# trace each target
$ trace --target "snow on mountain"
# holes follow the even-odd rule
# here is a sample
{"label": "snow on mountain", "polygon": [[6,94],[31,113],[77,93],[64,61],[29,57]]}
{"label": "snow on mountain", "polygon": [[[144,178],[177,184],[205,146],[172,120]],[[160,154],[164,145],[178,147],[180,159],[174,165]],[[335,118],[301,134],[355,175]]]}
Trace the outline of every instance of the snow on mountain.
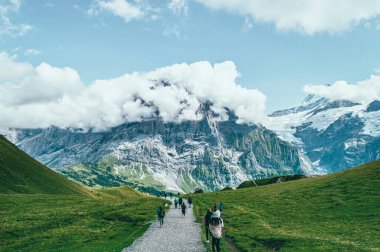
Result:
{"label": "snow on mountain", "polygon": [[136,122],[126,123],[102,132],[84,132],[78,129],[64,129],[56,127],[52,127],[45,129],[25,129],[17,130],[17,134],[13,140],[20,148],[43,163],[70,178],[88,186],[117,186],[126,184],[145,190],[169,189],[175,191],[189,192],[197,188],[202,188],[206,190],[214,190],[229,186],[236,186],[246,180],[261,178],[285,174],[304,174],[315,173],[307,156],[291,144],[280,139],[274,133],[259,125],[247,124],[238,124],[236,115],[228,109],[224,110],[228,115],[227,119],[222,117],[209,108],[213,105],[205,102],[197,111],[203,118],[197,121],[165,122],[159,118]]}
{"label": "snow on mountain", "polygon": [[380,157],[374,154],[369,153],[379,153],[374,148],[372,143],[376,142],[380,135],[380,101],[375,101],[367,105],[341,100],[331,100],[313,95],[309,95],[300,106],[276,112],[270,115],[268,120],[264,125],[269,129],[274,131],[282,140],[290,142],[301,148],[313,163],[314,169],[324,169],[329,172],[348,168]]}
{"label": "snow on mountain", "polygon": [[364,121],[363,134],[368,135],[375,137],[379,137],[380,135],[380,111],[368,112],[361,111],[361,112],[359,115],[360,118]]}

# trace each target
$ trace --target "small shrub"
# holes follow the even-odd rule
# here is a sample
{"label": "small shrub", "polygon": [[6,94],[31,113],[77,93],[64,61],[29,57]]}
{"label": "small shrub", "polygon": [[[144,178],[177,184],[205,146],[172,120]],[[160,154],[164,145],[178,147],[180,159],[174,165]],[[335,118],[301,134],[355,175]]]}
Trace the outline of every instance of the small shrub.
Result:
{"label": "small shrub", "polygon": [[234,189],[230,187],[226,187],[221,190],[219,191],[227,191],[232,190]]}
{"label": "small shrub", "polygon": [[196,194],[203,193],[204,193],[203,189],[199,188],[195,189],[194,193]]}

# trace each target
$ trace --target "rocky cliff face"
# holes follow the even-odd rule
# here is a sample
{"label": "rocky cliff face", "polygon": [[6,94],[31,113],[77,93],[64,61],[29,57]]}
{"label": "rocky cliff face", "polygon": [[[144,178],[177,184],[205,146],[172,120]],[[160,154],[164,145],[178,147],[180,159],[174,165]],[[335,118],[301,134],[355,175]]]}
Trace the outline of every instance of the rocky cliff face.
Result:
{"label": "rocky cliff face", "polygon": [[293,143],[304,151],[313,163],[313,167],[323,172],[333,172],[345,169],[378,159],[380,158],[379,152],[380,134],[380,101],[375,101],[366,106],[348,101],[337,100],[330,100],[313,96],[309,96],[301,106],[273,113],[270,117],[270,121],[266,126],[276,132],[282,139]]}
{"label": "rocky cliff face", "polygon": [[127,184],[145,189],[163,189],[178,190],[188,192],[198,187],[208,190],[214,190],[229,186],[236,186],[243,181],[255,178],[261,178],[285,174],[304,174],[313,172],[307,157],[291,144],[278,138],[276,134],[259,125],[237,124],[234,116],[230,111],[228,121],[222,121],[208,108],[209,104],[203,104],[199,110],[203,117],[201,121],[187,121],[179,123],[166,123],[159,119],[124,124],[104,132],[83,132],[73,129],[62,129],[58,128],[18,130],[13,136],[13,140],[20,148],[46,165],[59,171],[68,177],[87,185],[94,186],[115,186]]}

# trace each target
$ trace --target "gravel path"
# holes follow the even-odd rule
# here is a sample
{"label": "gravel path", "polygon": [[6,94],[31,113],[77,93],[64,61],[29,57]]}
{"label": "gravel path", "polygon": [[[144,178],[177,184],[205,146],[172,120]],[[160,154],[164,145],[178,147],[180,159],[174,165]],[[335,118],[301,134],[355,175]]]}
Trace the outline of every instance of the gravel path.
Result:
{"label": "gravel path", "polygon": [[[174,203],[166,214],[163,227],[160,229],[158,221],[153,222],[147,231],[129,247],[122,250],[122,252],[173,252],[183,251],[192,252],[202,252],[206,251],[201,240],[201,225],[195,221],[192,208],[188,208],[187,204],[186,217],[182,218],[180,209],[174,209]],[[155,209],[151,210],[155,212]]]}

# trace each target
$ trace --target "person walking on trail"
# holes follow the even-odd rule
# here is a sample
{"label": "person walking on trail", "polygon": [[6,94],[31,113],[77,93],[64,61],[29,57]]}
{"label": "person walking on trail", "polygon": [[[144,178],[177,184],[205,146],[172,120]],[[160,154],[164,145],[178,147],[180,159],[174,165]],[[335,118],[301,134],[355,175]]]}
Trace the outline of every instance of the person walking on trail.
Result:
{"label": "person walking on trail", "polygon": [[213,211],[215,212],[217,209],[217,205],[215,201],[214,202]]}
{"label": "person walking on trail", "polygon": [[184,218],[186,214],[186,206],[184,202],[183,202],[181,206],[182,214],[182,218]]}
{"label": "person walking on trail", "polygon": [[175,208],[177,208],[178,204],[178,199],[176,197],[174,200]]}
{"label": "person walking on trail", "polygon": [[160,224],[160,227],[164,226],[163,225],[164,218],[165,216],[165,212],[164,210],[161,206],[158,208],[157,209],[156,213],[157,211],[158,220]]}
{"label": "person walking on trail", "polygon": [[210,219],[209,228],[212,238],[212,251],[215,252],[220,252],[221,248],[220,247],[220,241],[222,237],[222,230],[224,226],[223,220],[220,216],[220,214],[221,214],[219,210],[216,210],[212,215]]}
{"label": "person walking on trail", "polygon": [[209,228],[210,220],[212,215],[211,208],[208,208],[208,209],[205,215],[204,216],[204,220],[203,220],[205,225],[206,237],[206,242],[209,243],[209,232],[210,234]]}
{"label": "person walking on trail", "polygon": [[193,207],[192,206],[192,198],[189,196],[188,200],[189,208]]}
{"label": "person walking on trail", "polygon": [[167,196],[167,195],[166,191],[164,194],[165,200]]}
{"label": "person walking on trail", "polygon": [[219,207],[220,212],[223,212],[224,208],[224,206],[222,202],[220,202]]}
{"label": "person walking on trail", "polygon": [[181,209],[183,201],[183,200],[180,196],[179,201],[179,205]]}

